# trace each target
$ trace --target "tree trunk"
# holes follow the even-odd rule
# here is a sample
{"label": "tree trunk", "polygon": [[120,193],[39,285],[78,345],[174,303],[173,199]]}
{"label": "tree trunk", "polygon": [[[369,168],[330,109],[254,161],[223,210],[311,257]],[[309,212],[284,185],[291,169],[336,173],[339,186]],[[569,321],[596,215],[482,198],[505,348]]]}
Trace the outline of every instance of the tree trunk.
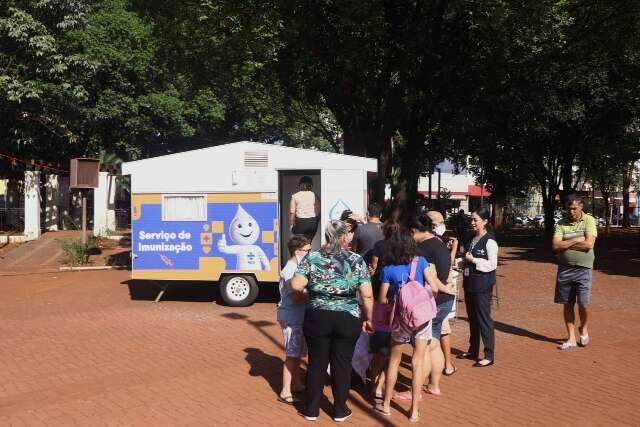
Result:
{"label": "tree trunk", "polygon": [[413,136],[408,137],[402,158],[398,189],[395,200],[396,204],[402,209],[404,218],[407,219],[415,211],[418,192],[418,182],[422,168],[424,154],[421,150],[421,145],[420,138]]}
{"label": "tree trunk", "polygon": [[[387,180],[390,175],[391,155],[391,135],[381,135],[363,130],[351,130],[344,133],[344,153],[349,155],[364,156],[378,159],[378,172],[373,184],[373,200],[383,205]],[[371,143],[376,140],[378,143]]]}
{"label": "tree trunk", "polygon": [[503,228],[505,216],[504,215],[504,204],[492,199],[491,205],[492,209],[492,216],[491,221],[495,230],[497,231]]}
{"label": "tree trunk", "polygon": [[610,224],[611,220],[610,215],[610,192],[608,191],[601,190],[602,198],[603,198],[604,206],[605,214],[604,212],[605,222],[605,234],[609,236],[610,230]]}
{"label": "tree trunk", "polygon": [[623,210],[622,227],[626,228],[630,227],[630,213],[631,213],[629,193],[626,189],[629,188],[625,186],[625,190],[623,193]]}
{"label": "tree trunk", "polygon": [[374,185],[374,200],[382,206],[384,205],[385,192],[387,181],[387,177],[391,176],[390,170],[391,164],[391,154],[390,143],[388,149],[385,147],[382,152],[378,157],[378,171]]}
{"label": "tree trunk", "polygon": [[564,195],[573,193],[573,187],[574,181],[572,165],[573,167],[573,160],[569,161],[565,158],[564,163],[562,170],[561,178],[562,186],[562,194]]}
{"label": "tree trunk", "polygon": [[545,228],[545,236],[550,240],[553,234],[555,226],[554,216],[555,210],[555,200],[556,192],[550,192],[547,195],[543,194],[543,206],[545,218],[544,222]]}
{"label": "tree trunk", "polygon": [[373,144],[367,144],[367,141],[371,141],[375,139],[375,135],[373,133],[358,129],[349,129],[351,130],[344,129],[344,154],[358,156],[366,156],[368,152]]}
{"label": "tree trunk", "polygon": [[622,227],[626,228],[630,227],[630,219],[631,211],[629,194],[630,190],[634,167],[634,163],[632,162],[626,165],[623,171],[623,183],[622,187],[623,195],[623,212]]}

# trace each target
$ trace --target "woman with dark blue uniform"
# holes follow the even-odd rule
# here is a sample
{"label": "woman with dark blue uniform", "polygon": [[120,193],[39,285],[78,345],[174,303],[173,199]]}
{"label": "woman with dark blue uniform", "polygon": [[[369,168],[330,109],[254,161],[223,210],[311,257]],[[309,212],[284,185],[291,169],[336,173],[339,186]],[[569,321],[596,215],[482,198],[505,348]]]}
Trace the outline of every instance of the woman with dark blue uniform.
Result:
{"label": "woman with dark blue uniform", "polygon": [[[489,210],[484,207],[473,213],[471,222],[473,233],[472,239],[463,245],[466,251],[464,260],[463,281],[465,303],[468,317],[470,334],[468,351],[458,356],[458,358],[476,359],[475,367],[486,367],[494,364],[494,351],[495,347],[494,328],[494,323],[491,317],[491,307],[493,287],[496,282],[496,271],[498,260],[498,246],[492,234],[487,231],[487,226],[490,215]],[[480,360],[480,336],[484,344],[484,358]]]}

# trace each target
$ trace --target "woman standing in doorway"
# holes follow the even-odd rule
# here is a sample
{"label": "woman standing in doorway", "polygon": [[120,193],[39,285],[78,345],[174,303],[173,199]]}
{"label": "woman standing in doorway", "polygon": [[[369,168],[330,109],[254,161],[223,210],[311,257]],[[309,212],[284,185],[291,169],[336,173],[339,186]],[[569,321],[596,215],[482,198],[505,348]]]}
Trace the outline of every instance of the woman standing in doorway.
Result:
{"label": "woman standing in doorway", "polygon": [[308,176],[302,176],[299,181],[299,191],[292,195],[290,205],[290,222],[291,232],[295,235],[302,235],[312,242],[317,231],[320,206],[319,198],[313,191],[313,184],[312,179]]}
{"label": "woman standing in doorway", "polygon": [[[492,234],[487,231],[490,213],[487,208],[483,207],[472,214],[471,222],[473,234],[472,239],[464,244],[466,254],[464,259],[463,282],[465,303],[469,322],[470,335],[468,351],[459,355],[458,358],[476,359],[475,367],[486,367],[494,364],[494,351],[495,347],[494,328],[494,323],[491,317],[491,308],[493,287],[496,282],[496,272],[498,261],[498,246]],[[479,360],[480,340],[481,335],[484,346],[484,358]]]}

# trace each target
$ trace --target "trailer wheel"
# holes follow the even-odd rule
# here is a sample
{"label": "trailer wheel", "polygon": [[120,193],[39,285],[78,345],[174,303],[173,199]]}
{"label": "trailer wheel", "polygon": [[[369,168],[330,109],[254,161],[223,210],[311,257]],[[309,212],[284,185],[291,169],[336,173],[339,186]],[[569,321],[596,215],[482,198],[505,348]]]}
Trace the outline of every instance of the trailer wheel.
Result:
{"label": "trailer wheel", "polygon": [[230,275],[223,277],[220,283],[220,293],[222,298],[227,305],[234,307],[242,307],[251,305],[256,299],[258,295],[258,287],[256,281],[252,276],[244,275]]}

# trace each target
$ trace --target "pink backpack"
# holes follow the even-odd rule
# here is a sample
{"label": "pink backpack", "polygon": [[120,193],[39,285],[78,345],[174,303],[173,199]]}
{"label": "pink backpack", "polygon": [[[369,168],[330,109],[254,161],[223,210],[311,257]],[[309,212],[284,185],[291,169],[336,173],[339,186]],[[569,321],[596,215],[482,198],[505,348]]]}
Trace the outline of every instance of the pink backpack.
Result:
{"label": "pink backpack", "polygon": [[[392,313],[392,321],[398,322],[411,332],[419,329],[425,325],[435,317],[437,313],[437,308],[434,296],[430,286],[425,286],[415,281],[415,276],[418,260],[417,256],[412,261],[410,274],[407,282],[403,281],[399,291],[396,296]],[[393,318],[396,313],[398,313],[396,319]]]}

